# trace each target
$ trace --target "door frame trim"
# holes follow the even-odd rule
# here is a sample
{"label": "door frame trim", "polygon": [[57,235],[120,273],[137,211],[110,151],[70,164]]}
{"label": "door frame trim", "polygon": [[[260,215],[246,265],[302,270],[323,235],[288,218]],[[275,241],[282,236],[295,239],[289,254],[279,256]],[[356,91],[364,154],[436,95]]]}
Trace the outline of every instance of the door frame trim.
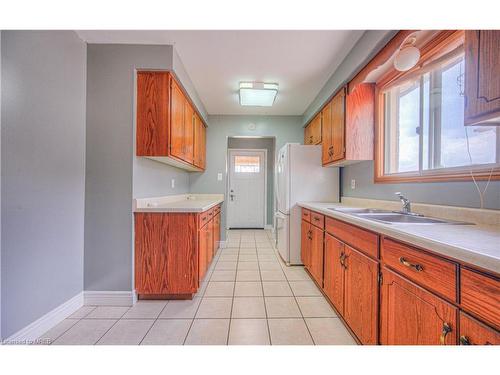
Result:
{"label": "door frame trim", "polygon": [[264,152],[264,166],[265,170],[264,177],[264,208],[263,227],[265,230],[267,223],[267,187],[267,175],[268,171],[267,167],[268,149],[258,149],[236,148],[227,148],[226,158],[227,162],[226,194],[228,198],[227,204],[226,217],[226,230],[230,229],[229,224],[229,199],[231,164],[230,152],[233,151],[256,152]]}

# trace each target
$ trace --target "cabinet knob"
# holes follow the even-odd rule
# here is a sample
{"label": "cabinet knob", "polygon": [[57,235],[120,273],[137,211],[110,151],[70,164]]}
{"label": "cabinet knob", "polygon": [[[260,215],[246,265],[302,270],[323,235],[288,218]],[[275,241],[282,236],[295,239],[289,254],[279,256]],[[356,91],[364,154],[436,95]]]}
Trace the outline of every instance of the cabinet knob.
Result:
{"label": "cabinet knob", "polygon": [[471,345],[469,338],[467,336],[461,335],[459,339],[460,345]]}

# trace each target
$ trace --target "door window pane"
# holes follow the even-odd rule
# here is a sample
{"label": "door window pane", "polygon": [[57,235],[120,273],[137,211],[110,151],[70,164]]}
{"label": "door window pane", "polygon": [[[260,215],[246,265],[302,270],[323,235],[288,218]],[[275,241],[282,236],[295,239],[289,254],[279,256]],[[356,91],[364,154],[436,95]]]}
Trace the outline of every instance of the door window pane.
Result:
{"label": "door window pane", "polygon": [[260,173],[260,156],[235,156],[235,160],[234,164],[236,173]]}

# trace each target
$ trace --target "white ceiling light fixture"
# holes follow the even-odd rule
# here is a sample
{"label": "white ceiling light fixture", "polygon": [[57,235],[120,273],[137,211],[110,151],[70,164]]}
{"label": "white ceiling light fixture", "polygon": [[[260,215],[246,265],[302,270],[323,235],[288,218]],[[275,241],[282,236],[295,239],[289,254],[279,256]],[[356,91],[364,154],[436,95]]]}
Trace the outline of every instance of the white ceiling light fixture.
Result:
{"label": "white ceiling light fixture", "polygon": [[416,41],[416,36],[411,36],[407,38],[396,55],[393,62],[395,69],[402,72],[407,71],[414,67],[418,62],[420,58],[420,50],[414,45]]}
{"label": "white ceiling light fixture", "polygon": [[240,82],[239,93],[240,106],[248,106],[269,107],[273,105],[278,91],[279,85],[276,83],[250,82]]}

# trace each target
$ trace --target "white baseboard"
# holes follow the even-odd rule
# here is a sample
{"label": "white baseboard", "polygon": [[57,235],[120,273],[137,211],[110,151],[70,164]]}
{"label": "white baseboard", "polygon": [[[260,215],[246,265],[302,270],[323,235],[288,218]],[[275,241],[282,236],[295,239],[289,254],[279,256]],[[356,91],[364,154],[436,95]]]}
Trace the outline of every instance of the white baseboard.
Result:
{"label": "white baseboard", "polygon": [[219,241],[219,248],[226,248],[226,241]]}
{"label": "white baseboard", "polygon": [[30,324],[1,342],[4,344],[29,344],[34,342],[43,334],[61,322],[83,306],[84,298],[83,292],[81,292],[76,295]]}
{"label": "white baseboard", "polygon": [[135,291],[84,291],[84,304],[87,305],[117,306],[131,306],[135,303],[134,300],[136,300],[136,295]]}
{"label": "white baseboard", "polygon": [[265,230],[269,230],[274,231],[274,227],[275,226],[266,224],[264,228]]}

